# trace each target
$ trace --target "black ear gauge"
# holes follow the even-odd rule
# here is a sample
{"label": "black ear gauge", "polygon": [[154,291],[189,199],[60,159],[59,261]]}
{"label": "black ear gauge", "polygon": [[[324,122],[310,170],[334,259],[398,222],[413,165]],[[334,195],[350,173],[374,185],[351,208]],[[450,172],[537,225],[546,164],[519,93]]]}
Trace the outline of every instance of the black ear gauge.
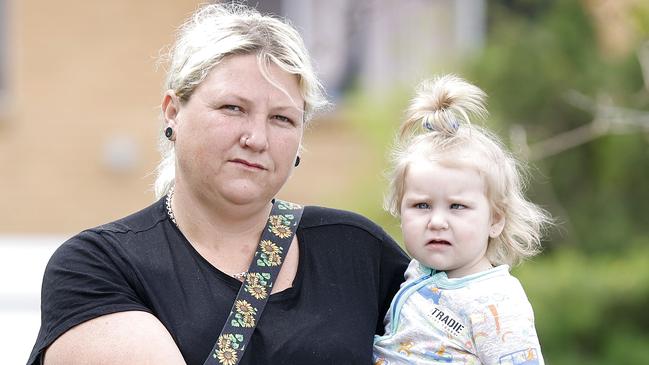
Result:
{"label": "black ear gauge", "polygon": [[167,127],[164,132],[165,135],[167,139],[171,140],[171,138],[173,135],[173,131],[172,127]]}
{"label": "black ear gauge", "polygon": [[301,161],[299,156],[297,156],[295,162],[294,166],[297,167],[300,163]]}

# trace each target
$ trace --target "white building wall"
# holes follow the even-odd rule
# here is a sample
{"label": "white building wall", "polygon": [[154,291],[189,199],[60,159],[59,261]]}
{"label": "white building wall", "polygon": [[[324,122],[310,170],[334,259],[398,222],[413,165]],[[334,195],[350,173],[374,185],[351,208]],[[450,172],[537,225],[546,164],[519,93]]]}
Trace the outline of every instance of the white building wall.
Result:
{"label": "white building wall", "polygon": [[40,291],[45,267],[54,250],[66,239],[62,236],[26,235],[0,235],[0,322],[2,330],[0,334],[0,341],[2,348],[0,355],[0,364],[25,364],[28,358],[37,336],[40,325]]}

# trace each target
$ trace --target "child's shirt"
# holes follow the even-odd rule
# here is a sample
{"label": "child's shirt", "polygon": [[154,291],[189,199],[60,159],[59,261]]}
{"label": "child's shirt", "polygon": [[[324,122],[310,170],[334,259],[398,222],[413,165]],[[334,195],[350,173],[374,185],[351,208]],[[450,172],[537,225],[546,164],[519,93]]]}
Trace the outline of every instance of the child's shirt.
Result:
{"label": "child's shirt", "polygon": [[423,266],[414,259],[405,273],[406,280],[394,298],[385,319],[386,335],[374,337],[374,364],[466,364],[531,365],[544,364],[534,324],[533,310],[519,281],[509,273],[509,266],[504,265],[461,278],[448,278],[445,272],[437,272]]}

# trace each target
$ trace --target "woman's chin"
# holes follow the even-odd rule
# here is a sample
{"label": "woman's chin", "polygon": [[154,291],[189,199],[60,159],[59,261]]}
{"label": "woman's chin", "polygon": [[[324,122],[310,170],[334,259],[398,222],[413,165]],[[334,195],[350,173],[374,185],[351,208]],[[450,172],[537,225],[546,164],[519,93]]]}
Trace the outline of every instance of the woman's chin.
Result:
{"label": "woman's chin", "polygon": [[270,192],[256,186],[252,187],[240,186],[238,187],[233,187],[230,189],[226,189],[222,194],[225,199],[231,203],[237,205],[262,204],[270,201],[275,195]]}

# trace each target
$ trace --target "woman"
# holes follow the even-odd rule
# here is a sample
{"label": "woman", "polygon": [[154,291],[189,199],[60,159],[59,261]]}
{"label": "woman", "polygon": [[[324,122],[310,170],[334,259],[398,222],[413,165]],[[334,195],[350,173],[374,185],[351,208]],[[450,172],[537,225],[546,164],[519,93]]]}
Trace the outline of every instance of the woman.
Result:
{"label": "woman", "polygon": [[[241,5],[211,5],[200,8],[181,29],[175,47],[171,50],[170,67],[161,109],[164,118],[163,155],[156,183],[157,203],[129,217],[83,232],[63,244],[52,257],[45,272],[42,296],[42,326],[28,364],[170,364],[203,364],[217,340],[257,248],[275,196],[299,162],[298,154],[306,121],[325,101],[298,32],[285,23]],[[371,362],[373,334],[382,327],[380,323],[400,282],[408,260],[395,243],[379,228],[357,214],[317,207],[306,207],[266,306],[242,358],[240,364],[358,364]],[[232,359],[216,359],[230,365]]]}

